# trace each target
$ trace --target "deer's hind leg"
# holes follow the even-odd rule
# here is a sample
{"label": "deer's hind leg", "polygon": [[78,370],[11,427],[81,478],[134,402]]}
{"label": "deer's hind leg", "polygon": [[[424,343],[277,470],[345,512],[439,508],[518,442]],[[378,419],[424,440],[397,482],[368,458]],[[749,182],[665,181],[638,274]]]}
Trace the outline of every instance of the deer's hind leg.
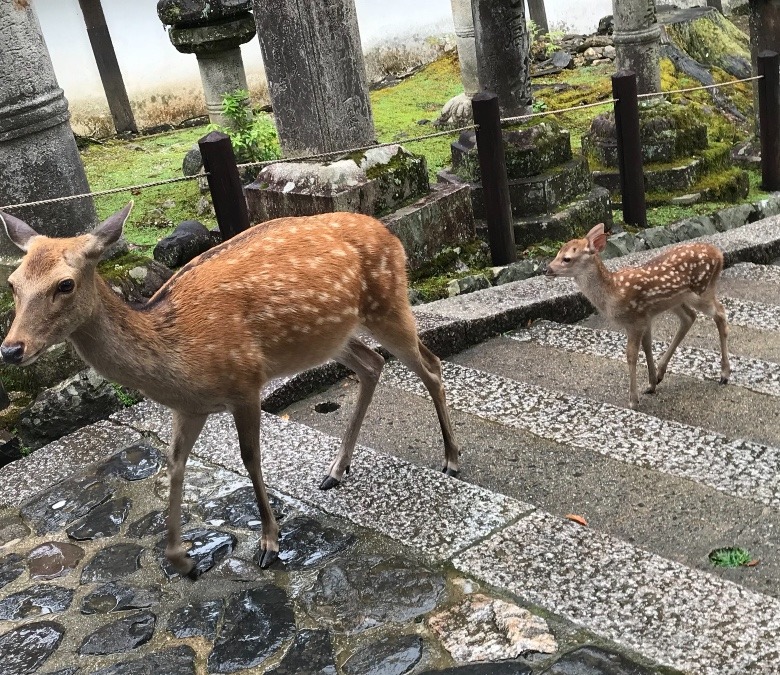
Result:
{"label": "deer's hind leg", "polygon": [[[657,366],[657,382],[659,383],[663,380],[669,361],[679,345],[689,331],[696,319],[696,312],[686,302],[670,309],[679,318],[679,326],[677,331],[669,346],[659,360]],[[698,297],[690,293],[692,298]]]}
{"label": "deer's hind leg", "polygon": [[719,301],[716,296],[714,287],[709,287],[702,296],[696,296],[690,303],[697,309],[703,313],[713,318],[717,328],[719,336],[721,355],[721,363],[720,384],[727,384],[729,380],[731,373],[728,350],[728,336],[729,330],[728,323],[724,307]]}
{"label": "deer's hind leg", "polygon": [[382,356],[356,338],[350,338],[340,354],[336,356],[335,360],[351,370],[356,374],[359,384],[359,390],[357,403],[342,441],[340,450],[330,466],[328,474],[320,485],[320,489],[327,490],[339,485],[345,473],[350,469],[352,454],[368,407],[371,401],[385,362]]}
{"label": "deer's hind leg", "polygon": [[649,324],[642,336],[642,348],[645,355],[648,372],[649,387],[645,391],[646,394],[651,394],[655,392],[658,381],[656,367],[652,350],[652,324]]}
{"label": "deer's hind leg", "polygon": [[399,302],[400,309],[392,311],[381,318],[366,322],[366,326],[378,341],[406,366],[421,378],[433,401],[443,436],[445,455],[442,471],[448,475],[455,476],[459,473],[459,457],[460,451],[453,432],[442,379],[441,362],[435,355],[422,344],[418,337],[414,317],[404,295],[403,303]]}

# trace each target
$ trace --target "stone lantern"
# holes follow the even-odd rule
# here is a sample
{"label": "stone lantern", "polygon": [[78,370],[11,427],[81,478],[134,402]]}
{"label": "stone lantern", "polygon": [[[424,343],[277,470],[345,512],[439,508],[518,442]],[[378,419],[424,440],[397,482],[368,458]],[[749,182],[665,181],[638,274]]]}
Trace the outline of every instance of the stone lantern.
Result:
{"label": "stone lantern", "polygon": [[256,33],[256,24],[250,11],[252,0],[160,0],[157,5],[158,16],[165,26],[170,26],[169,37],[175,48],[182,53],[194,53],[197,58],[210,122],[223,127],[228,127],[232,124],[222,113],[222,100],[225,95],[248,88],[239,46],[252,40]]}

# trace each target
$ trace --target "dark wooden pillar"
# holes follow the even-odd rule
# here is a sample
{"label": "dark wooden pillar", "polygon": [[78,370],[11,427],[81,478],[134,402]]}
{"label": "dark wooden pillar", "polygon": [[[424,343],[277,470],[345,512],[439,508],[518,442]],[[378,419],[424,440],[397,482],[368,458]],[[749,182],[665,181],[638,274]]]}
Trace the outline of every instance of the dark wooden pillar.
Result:
{"label": "dark wooden pillar", "polygon": [[138,131],[108,29],[100,0],[79,0],[79,4],[85,20],[85,24],[114,124],[117,133],[128,132],[137,133]]}

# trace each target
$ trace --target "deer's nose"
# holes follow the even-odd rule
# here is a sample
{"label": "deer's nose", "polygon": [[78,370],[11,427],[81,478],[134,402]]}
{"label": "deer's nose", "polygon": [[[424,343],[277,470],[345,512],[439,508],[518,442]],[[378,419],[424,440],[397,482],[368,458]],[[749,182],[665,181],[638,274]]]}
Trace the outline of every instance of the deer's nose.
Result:
{"label": "deer's nose", "polygon": [[18,364],[22,361],[25,349],[24,343],[15,343],[7,344],[3,343],[0,347],[0,354],[4,362],[10,364]]}

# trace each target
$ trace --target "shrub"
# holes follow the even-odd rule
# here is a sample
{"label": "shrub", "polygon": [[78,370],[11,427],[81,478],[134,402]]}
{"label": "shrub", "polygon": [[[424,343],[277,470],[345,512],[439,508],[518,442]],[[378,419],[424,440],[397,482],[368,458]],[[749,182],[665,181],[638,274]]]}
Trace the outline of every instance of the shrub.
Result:
{"label": "shrub", "polygon": [[219,130],[229,135],[239,162],[255,162],[276,159],[281,156],[278,137],[272,118],[267,114],[257,111],[253,111],[249,97],[249,92],[245,90],[238,90],[223,97],[222,112],[232,125],[227,128],[222,128],[217,125],[210,125],[210,130]]}

